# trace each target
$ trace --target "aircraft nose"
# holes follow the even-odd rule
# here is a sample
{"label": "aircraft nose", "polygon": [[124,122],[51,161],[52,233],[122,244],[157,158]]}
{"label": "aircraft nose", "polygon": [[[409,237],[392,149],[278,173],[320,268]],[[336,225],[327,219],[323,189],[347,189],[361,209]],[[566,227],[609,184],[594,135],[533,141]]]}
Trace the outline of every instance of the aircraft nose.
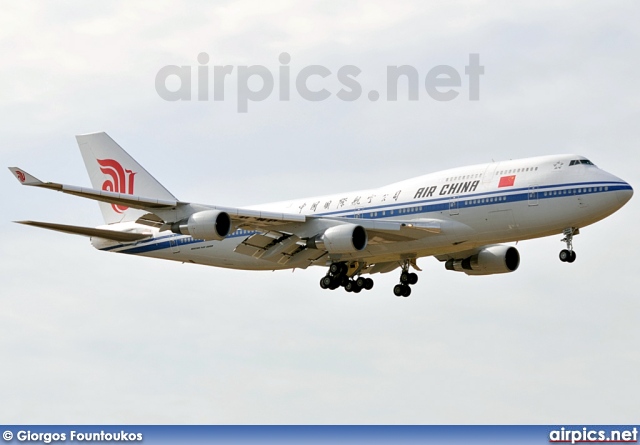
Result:
{"label": "aircraft nose", "polygon": [[625,204],[630,200],[633,195],[633,190],[631,186],[627,183],[624,184],[626,185],[621,188],[621,189],[616,191],[616,195],[621,206]]}

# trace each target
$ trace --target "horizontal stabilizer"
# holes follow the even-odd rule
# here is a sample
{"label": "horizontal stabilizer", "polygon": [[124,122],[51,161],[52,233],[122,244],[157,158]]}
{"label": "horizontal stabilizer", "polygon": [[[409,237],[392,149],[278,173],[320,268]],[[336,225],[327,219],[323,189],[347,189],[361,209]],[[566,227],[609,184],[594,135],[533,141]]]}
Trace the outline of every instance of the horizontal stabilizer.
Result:
{"label": "horizontal stabilizer", "polygon": [[153,235],[150,234],[127,232],[76,226],[51,223],[32,221],[15,221],[18,223],[61,232],[91,237],[97,237],[120,242],[133,242],[149,238]]}

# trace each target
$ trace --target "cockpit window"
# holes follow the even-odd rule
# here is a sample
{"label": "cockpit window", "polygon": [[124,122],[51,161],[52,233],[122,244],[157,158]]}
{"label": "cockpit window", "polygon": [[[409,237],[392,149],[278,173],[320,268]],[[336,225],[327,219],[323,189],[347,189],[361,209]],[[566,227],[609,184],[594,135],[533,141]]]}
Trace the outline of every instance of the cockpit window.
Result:
{"label": "cockpit window", "polygon": [[571,166],[580,164],[596,166],[592,162],[586,159],[579,159],[577,160],[572,160],[569,165]]}

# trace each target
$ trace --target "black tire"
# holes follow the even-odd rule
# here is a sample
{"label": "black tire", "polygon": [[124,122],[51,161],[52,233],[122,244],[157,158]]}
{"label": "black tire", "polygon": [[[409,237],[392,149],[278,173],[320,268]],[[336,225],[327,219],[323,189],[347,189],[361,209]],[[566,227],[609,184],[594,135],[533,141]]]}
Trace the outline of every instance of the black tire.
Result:
{"label": "black tire", "polygon": [[361,292],[363,288],[359,287],[356,285],[355,284],[353,291],[353,293],[359,293]]}
{"label": "black tire", "polygon": [[349,280],[344,286],[345,290],[348,292],[353,292],[356,287],[354,282],[351,280]]}
{"label": "black tire", "polygon": [[418,282],[418,275],[415,273],[410,273],[409,276],[409,284],[414,285]]}
{"label": "black tire", "polygon": [[365,290],[370,290],[372,289],[374,285],[374,281],[370,278],[366,278],[365,280],[364,287]]}
{"label": "black tire", "polygon": [[330,276],[324,276],[326,277],[322,277],[320,281],[320,287],[323,289],[327,289],[331,287],[333,281]]}
{"label": "black tire", "polygon": [[403,295],[403,285],[399,284],[395,286],[394,287],[393,291],[395,296],[399,297]]}
{"label": "black tire", "polygon": [[572,263],[576,260],[576,252],[571,250],[569,259],[567,259],[567,262]]}
{"label": "black tire", "polygon": [[411,295],[412,289],[407,285],[405,285],[403,289],[403,293],[402,296],[405,297],[409,297]]}
{"label": "black tire", "polygon": [[356,286],[361,289],[365,287],[366,279],[363,277],[358,277],[356,281],[355,279]]}
{"label": "black tire", "polygon": [[329,268],[330,273],[334,275],[338,275],[341,272],[342,268],[340,264],[338,263],[332,263]]}
{"label": "black tire", "polygon": [[405,272],[402,272],[400,279],[400,282],[404,284],[408,283],[410,278],[409,277],[409,273]]}
{"label": "black tire", "polygon": [[560,251],[559,257],[560,261],[565,262],[567,262],[571,256],[570,250],[564,249]]}

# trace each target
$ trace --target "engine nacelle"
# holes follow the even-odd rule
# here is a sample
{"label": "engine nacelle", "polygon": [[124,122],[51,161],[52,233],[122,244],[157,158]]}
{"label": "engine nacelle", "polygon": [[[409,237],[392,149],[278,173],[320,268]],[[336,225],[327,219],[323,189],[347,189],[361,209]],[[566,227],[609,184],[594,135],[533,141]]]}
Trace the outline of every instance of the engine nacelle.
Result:
{"label": "engine nacelle", "polygon": [[344,224],[331,227],[324,232],[309,239],[307,243],[308,247],[316,249],[324,250],[330,253],[352,253],[364,250],[367,245],[368,237],[365,229],[361,226],[353,224]]}
{"label": "engine nacelle", "polygon": [[445,262],[445,266],[447,270],[459,271],[471,275],[488,275],[512,272],[518,269],[520,259],[519,252],[515,247],[502,245],[494,245],[484,247],[476,254],[464,259],[451,259]]}
{"label": "engine nacelle", "polygon": [[171,231],[178,234],[189,235],[196,239],[211,240],[222,240],[231,232],[232,226],[230,217],[226,212],[215,210],[206,210],[191,214],[188,218],[172,224]]}

